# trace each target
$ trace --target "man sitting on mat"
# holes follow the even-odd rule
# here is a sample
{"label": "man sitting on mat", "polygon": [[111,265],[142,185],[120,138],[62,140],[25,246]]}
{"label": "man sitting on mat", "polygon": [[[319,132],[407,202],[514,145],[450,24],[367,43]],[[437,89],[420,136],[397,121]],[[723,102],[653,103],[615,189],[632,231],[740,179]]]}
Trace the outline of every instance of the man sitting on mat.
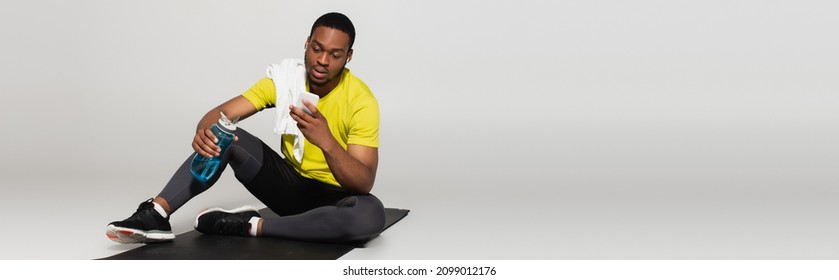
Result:
{"label": "man sitting on mat", "polygon": [[136,212],[127,219],[110,223],[107,227],[107,237],[119,243],[140,243],[169,241],[175,238],[168,221],[170,216],[188,201],[212,186],[228,164],[245,188],[280,217],[262,218],[253,207],[243,207],[231,210],[210,208],[197,215],[194,228],[203,233],[249,236],[268,236],[304,240],[338,242],[369,239],[382,232],[385,221],[384,205],[370,193],[377,173],[379,112],[377,101],[366,85],[344,67],[352,59],[355,30],[349,18],[339,13],[327,13],[316,20],[305,43],[305,52],[300,71],[306,77],[299,83],[321,98],[316,106],[306,100],[302,103],[312,114],[297,106],[288,106],[290,116],[304,137],[302,157],[297,159],[293,135],[283,135],[279,154],[255,136],[240,128],[235,131],[236,139],[221,155],[210,127],[218,121],[222,111],[227,117],[244,119],[277,103],[277,86],[272,78],[263,78],[248,90],[211,110],[199,121],[192,145],[196,153],[206,157],[221,156],[222,161],[216,174],[204,183],[194,179],[189,170],[193,155],[189,156],[158,195],[140,204]]}

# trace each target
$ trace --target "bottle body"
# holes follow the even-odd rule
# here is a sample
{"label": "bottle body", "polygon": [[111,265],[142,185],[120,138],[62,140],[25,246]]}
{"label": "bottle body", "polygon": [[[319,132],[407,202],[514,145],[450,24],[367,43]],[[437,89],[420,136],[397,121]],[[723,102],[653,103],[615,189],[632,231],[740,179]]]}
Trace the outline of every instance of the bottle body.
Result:
{"label": "bottle body", "polygon": [[212,178],[218,170],[221,164],[221,157],[224,153],[230,144],[234,141],[235,123],[230,122],[226,117],[222,116],[218,123],[212,125],[210,129],[218,140],[217,144],[221,149],[220,155],[208,158],[196,153],[191,162],[191,175],[197,180],[201,182],[205,182]]}

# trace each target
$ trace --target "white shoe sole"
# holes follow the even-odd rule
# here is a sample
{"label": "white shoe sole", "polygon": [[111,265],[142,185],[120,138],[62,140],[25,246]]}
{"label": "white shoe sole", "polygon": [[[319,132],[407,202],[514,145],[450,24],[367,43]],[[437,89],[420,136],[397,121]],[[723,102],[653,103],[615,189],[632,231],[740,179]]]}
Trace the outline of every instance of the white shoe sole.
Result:
{"label": "white shoe sole", "polygon": [[152,231],[148,232],[134,229],[118,227],[111,224],[107,226],[106,235],[112,241],[125,244],[138,243],[149,243],[164,242],[173,240],[175,236],[172,232],[156,231]]}
{"label": "white shoe sole", "polygon": [[217,207],[206,209],[198,214],[195,219],[194,222],[194,228],[196,228],[197,230],[198,225],[198,221],[201,216],[206,213],[211,212],[218,211],[231,214],[252,211],[258,212],[258,210],[252,206],[248,205],[246,205],[234,209],[228,210],[218,207]]}

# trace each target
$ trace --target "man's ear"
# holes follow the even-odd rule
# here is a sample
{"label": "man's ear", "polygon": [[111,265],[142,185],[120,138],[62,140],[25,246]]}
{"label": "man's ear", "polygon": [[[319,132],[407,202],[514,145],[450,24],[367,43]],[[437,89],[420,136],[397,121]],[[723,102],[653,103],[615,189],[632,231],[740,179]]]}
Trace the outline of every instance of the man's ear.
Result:
{"label": "man's ear", "polygon": [[351,61],[353,53],[353,49],[349,49],[347,53],[347,59],[345,63],[345,64]]}
{"label": "man's ear", "polygon": [[304,49],[307,49],[308,47],[308,45],[311,39],[311,36],[307,36],[306,40],[304,44]]}

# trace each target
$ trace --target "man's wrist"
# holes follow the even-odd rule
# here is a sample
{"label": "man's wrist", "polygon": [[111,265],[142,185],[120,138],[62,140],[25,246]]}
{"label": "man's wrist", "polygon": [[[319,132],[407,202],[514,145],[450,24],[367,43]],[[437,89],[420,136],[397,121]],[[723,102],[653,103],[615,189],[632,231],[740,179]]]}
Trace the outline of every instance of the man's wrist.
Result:
{"label": "man's wrist", "polygon": [[320,146],[320,147],[324,154],[331,154],[333,153],[337,150],[335,149],[339,149],[343,150],[343,149],[340,145],[335,139],[331,139],[331,141],[329,141],[325,144]]}

